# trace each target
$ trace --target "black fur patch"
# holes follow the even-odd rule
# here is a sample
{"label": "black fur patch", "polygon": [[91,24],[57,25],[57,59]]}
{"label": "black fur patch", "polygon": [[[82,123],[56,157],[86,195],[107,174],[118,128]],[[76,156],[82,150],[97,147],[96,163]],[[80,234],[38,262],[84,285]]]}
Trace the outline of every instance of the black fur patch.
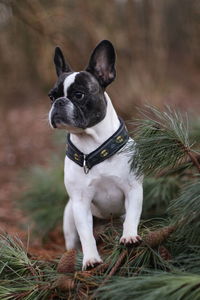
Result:
{"label": "black fur patch", "polygon": [[[59,76],[57,81],[52,90],[50,91],[49,96],[55,103],[60,98],[65,98],[66,105],[61,106],[55,105],[52,114],[52,122],[54,123],[55,119],[62,121],[62,122],[72,126],[84,129],[91,127],[97,124],[105,118],[107,104],[104,93],[104,90],[101,86],[96,78],[90,73],[86,71],[82,71],[77,74],[73,83],[68,87],[67,92],[67,99],[64,95],[64,82],[67,77],[74,72],[63,73]],[[69,100],[74,106],[73,117],[69,116],[67,112]],[[84,98],[80,100],[76,98],[76,92],[80,92],[84,94]]]}
{"label": "black fur patch", "polygon": [[57,81],[52,89],[49,91],[48,96],[54,100],[54,101],[59,98],[62,97],[64,97],[64,84],[63,86],[64,81],[67,77],[73,73],[74,72],[71,72],[67,73],[63,73],[59,76]]}
{"label": "black fur patch", "polygon": [[[100,122],[105,116],[107,103],[104,95],[104,91],[94,76],[89,73],[85,71],[83,71],[76,75],[74,83],[71,84],[67,91],[67,98],[75,105],[76,109],[75,113],[77,113],[75,117],[78,123],[78,127],[85,128],[93,126]],[[80,101],[76,99],[75,94],[77,92],[81,92],[84,94],[84,98]]]}

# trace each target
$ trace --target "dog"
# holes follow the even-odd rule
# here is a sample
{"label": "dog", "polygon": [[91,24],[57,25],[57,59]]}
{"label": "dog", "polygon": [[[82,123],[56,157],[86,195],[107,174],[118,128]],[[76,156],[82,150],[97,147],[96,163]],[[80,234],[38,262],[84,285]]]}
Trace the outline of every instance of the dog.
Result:
{"label": "dog", "polygon": [[138,233],[138,226],[142,209],[143,194],[142,179],[137,177],[130,169],[129,162],[130,158],[127,152],[122,150],[133,140],[129,137],[123,120],[119,118],[106,91],[107,86],[114,80],[116,75],[115,64],[116,57],[114,48],[111,42],[103,39],[96,47],[91,54],[88,65],[83,71],[74,72],[66,61],[60,48],[55,48],[54,62],[58,78],[56,83],[49,93],[52,104],[49,114],[49,122],[52,128],[66,129],[69,133],[68,137],[66,155],[64,166],[64,183],[70,199],[65,207],[64,214],[63,229],[67,249],[76,249],[81,242],[83,254],[83,262],[82,269],[86,270],[100,264],[102,260],[98,252],[95,239],[93,235],[93,216],[103,219],[108,219],[112,216],[115,217],[124,215],[123,232],[120,242],[125,245],[136,245],[142,240]]}

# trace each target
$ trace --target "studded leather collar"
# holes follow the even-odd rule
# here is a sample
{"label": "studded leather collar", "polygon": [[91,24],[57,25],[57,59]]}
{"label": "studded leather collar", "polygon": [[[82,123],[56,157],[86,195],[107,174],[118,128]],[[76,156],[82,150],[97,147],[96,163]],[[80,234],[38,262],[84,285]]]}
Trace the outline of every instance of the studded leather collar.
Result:
{"label": "studded leather collar", "polygon": [[114,134],[95,150],[88,154],[84,154],[78,149],[76,147],[71,141],[70,138],[70,134],[67,135],[67,145],[66,154],[70,159],[81,167],[83,167],[85,174],[87,174],[92,167],[102,162],[110,157],[120,150],[127,142],[129,138],[129,135],[126,128],[124,121],[122,119],[118,119],[120,120],[120,125],[118,129]]}

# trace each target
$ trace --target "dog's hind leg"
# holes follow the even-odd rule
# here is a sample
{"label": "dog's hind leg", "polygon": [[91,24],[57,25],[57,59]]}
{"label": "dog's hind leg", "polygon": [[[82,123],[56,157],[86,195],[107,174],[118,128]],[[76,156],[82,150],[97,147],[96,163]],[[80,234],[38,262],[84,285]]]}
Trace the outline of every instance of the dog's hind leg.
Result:
{"label": "dog's hind leg", "polygon": [[80,247],[80,242],[77,230],[75,224],[73,213],[71,200],[70,199],[66,206],[64,212],[63,228],[65,241],[66,248],[67,250],[72,249],[76,249]]}

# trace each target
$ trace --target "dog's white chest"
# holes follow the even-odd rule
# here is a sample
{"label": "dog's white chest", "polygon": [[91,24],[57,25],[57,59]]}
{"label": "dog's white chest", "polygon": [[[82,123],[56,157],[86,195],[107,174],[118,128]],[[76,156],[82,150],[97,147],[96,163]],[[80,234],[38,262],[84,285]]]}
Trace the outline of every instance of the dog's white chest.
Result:
{"label": "dog's white chest", "polygon": [[115,155],[111,158],[96,166],[90,170],[89,174],[85,175],[83,169],[76,165],[66,157],[65,162],[65,184],[68,191],[71,197],[76,196],[74,197],[92,198],[91,204],[92,214],[100,218],[109,218],[111,215],[116,216],[123,215],[125,211],[125,198],[127,194],[132,187],[134,183],[135,179],[133,175],[129,172],[128,156],[122,153],[120,153]]}
{"label": "dog's white chest", "polygon": [[118,182],[121,179],[117,177],[119,176],[105,176],[100,179],[98,179],[94,180],[93,184],[94,184],[95,193],[91,205],[93,215],[100,218],[109,218],[111,215],[116,216],[123,214],[125,210],[124,209],[124,191],[119,187]]}

